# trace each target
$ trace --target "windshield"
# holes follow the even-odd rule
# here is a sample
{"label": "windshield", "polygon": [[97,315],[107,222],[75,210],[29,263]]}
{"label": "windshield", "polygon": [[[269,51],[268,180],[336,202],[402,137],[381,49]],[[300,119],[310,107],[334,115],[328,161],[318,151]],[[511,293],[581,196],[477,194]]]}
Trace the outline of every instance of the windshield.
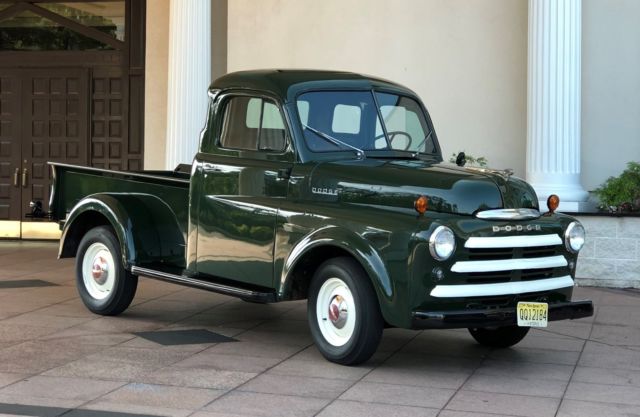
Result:
{"label": "windshield", "polygon": [[309,148],[315,152],[344,151],[354,150],[375,151],[393,150],[433,154],[437,152],[434,139],[431,134],[425,115],[417,101],[409,97],[395,94],[369,91],[314,91],[301,94],[296,103],[306,142]]}

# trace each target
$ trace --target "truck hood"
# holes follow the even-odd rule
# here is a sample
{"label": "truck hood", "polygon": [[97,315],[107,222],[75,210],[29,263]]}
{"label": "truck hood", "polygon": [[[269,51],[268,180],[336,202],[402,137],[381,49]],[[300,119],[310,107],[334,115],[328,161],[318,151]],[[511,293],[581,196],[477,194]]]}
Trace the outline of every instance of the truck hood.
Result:
{"label": "truck hood", "polygon": [[346,204],[364,204],[413,210],[413,203],[418,196],[425,195],[429,200],[429,210],[439,212],[469,215],[481,210],[504,208],[538,208],[537,198],[533,188],[521,179],[511,176],[507,172],[477,168],[463,168],[448,164],[431,162],[422,160],[399,160],[367,159],[327,162],[319,163],[313,171],[309,179],[312,200],[337,200]]}

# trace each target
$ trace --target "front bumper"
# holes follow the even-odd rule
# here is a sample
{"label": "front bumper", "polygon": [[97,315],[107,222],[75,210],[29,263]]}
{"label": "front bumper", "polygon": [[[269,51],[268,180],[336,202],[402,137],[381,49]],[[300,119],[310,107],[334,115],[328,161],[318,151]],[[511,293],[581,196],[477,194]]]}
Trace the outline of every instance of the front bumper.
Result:
{"label": "front bumper", "polygon": [[[412,328],[417,329],[469,328],[472,327],[496,327],[516,325],[517,320],[515,307],[475,310],[442,311],[436,312],[416,311],[412,312]],[[584,301],[566,302],[561,302],[549,304],[549,321],[553,321],[589,317],[593,315],[593,303],[589,300]]]}

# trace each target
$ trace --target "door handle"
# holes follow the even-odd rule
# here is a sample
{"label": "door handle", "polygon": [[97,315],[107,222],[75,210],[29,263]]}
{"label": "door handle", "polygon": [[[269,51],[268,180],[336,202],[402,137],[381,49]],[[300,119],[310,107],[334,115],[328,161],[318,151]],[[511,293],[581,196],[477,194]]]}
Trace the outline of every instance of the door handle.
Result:
{"label": "door handle", "polygon": [[28,172],[27,168],[25,168],[23,169],[22,178],[22,187],[25,188],[27,187],[27,178]]}
{"label": "door handle", "polygon": [[19,186],[18,181],[19,173],[20,169],[16,167],[13,178],[13,183],[14,187],[18,187]]}

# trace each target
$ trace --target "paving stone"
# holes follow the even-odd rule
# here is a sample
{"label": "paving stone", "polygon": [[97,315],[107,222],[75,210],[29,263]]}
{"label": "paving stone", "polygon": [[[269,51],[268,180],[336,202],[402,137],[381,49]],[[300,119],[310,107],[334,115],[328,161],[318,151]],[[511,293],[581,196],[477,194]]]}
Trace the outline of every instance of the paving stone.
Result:
{"label": "paving stone", "polygon": [[145,375],[141,378],[141,382],[199,388],[206,388],[228,390],[235,388],[254,377],[255,373],[232,371],[206,369],[197,369],[172,366],[153,371]]}
{"label": "paving stone", "polygon": [[84,378],[48,377],[50,376],[34,376],[1,389],[0,394],[5,396],[18,395],[28,392],[30,396],[45,398],[55,398],[59,399],[87,401],[92,400],[113,390],[123,385],[119,382],[107,381],[100,381]]}
{"label": "paving stone", "polygon": [[219,354],[208,351],[203,351],[192,356],[182,361],[176,363],[172,366],[178,367],[219,370],[236,371],[254,373],[260,373],[275,365],[281,361],[276,358]]}
{"label": "paving stone", "polygon": [[244,391],[288,395],[303,396],[317,398],[326,398],[331,399],[336,398],[351,386],[352,382],[343,380],[284,375],[261,374],[237,389]]}
{"label": "paving stone", "polygon": [[578,366],[575,371],[572,377],[572,382],[598,383],[612,385],[626,385],[640,388],[640,370],[618,369],[596,368],[590,367]]}
{"label": "paving stone", "polygon": [[360,379],[366,374],[371,371],[372,368],[366,364],[357,366],[349,367],[336,364],[326,361],[322,362],[288,359],[268,371],[269,374],[293,375],[324,378],[335,379],[341,379],[355,381]]}
{"label": "paving stone", "polygon": [[410,417],[419,416],[424,417],[437,416],[439,410],[427,408],[398,405],[396,404],[392,405],[377,403],[365,403],[356,401],[340,400],[335,400],[317,416],[322,417],[342,417],[346,416],[353,417]]}
{"label": "paving stone", "polygon": [[589,401],[581,401],[566,399],[562,401],[562,403],[556,417],[635,417],[640,415],[637,405],[632,405],[609,403],[601,403]]}
{"label": "paving stone", "polygon": [[3,387],[25,378],[29,376],[24,374],[8,373],[0,373],[0,387]]}
{"label": "paving stone", "polygon": [[302,347],[275,343],[250,342],[242,341],[241,342],[230,344],[222,344],[212,347],[209,351],[213,353],[218,353],[244,356],[244,355],[260,357],[266,357],[282,359],[288,358],[301,351]]}
{"label": "paving stone", "polygon": [[[189,409],[178,409],[162,407],[123,403],[115,403],[98,399],[88,404],[84,404],[79,408],[75,410],[78,414],[74,417],[89,417],[87,411],[88,410],[105,413],[105,417],[110,417],[106,413],[122,413],[126,416],[136,417],[135,415],[167,417],[184,417],[191,416],[193,411]],[[68,417],[65,415],[62,417]]]}
{"label": "paving stone", "polygon": [[420,366],[414,368],[406,366],[401,367],[393,365],[386,364],[376,369],[364,377],[363,381],[370,382],[374,382],[390,384],[409,385],[440,388],[458,389],[467,379],[472,371],[446,371],[448,372],[430,370]]}
{"label": "paving stone", "polygon": [[640,406],[640,387],[632,386],[611,385],[590,383],[577,382],[571,381],[568,386],[565,398],[576,400],[623,404]]}
{"label": "paving stone", "polygon": [[518,416],[525,416],[550,417],[554,416],[560,402],[559,399],[540,397],[491,393],[461,390],[457,393],[449,403],[446,408],[452,410],[485,413],[493,413],[498,414],[503,413],[508,409],[509,415]]}
{"label": "paving stone", "polygon": [[101,397],[99,401],[121,404],[133,404],[137,405],[158,407],[195,410],[203,407],[224,393],[223,390],[179,387],[173,386],[138,383],[132,383],[121,387],[120,388]]}
{"label": "paving stone", "polygon": [[609,344],[624,346],[640,346],[640,331],[639,327],[603,325],[595,324],[591,336],[591,340],[598,341]]}
{"label": "paving stone", "polygon": [[83,358],[76,361],[70,362],[58,367],[49,370],[43,373],[44,376],[84,377],[102,380],[110,380],[126,382],[141,380],[147,375],[159,367],[133,363],[109,361],[96,362],[94,359]]}
{"label": "paving stone", "polygon": [[0,372],[24,373],[29,374],[40,373],[52,368],[60,366],[83,357],[101,348],[99,346],[83,345],[79,345],[75,346],[64,343],[48,341],[30,341],[13,345],[4,349],[0,350]]}
{"label": "paving stone", "polygon": [[504,376],[497,378],[492,375],[477,373],[472,376],[463,386],[463,390],[523,395],[558,398],[562,398],[567,382],[537,378],[527,378],[527,375],[512,374],[514,376]]}
{"label": "paving stone", "polygon": [[[620,325],[633,327],[640,328],[640,309],[636,306],[602,306],[598,309],[598,313],[596,317],[595,324],[615,325],[620,326]],[[640,306],[640,299],[639,304]]]}
{"label": "paving stone", "polygon": [[586,343],[585,348],[580,358],[579,365],[584,366],[603,368],[618,369],[640,370],[640,352],[629,348],[618,346],[612,346],[596,342],[590,341]]}
{"label": "paving stone", "polygon": [[563,351],[544,349],[522,348],[517,346],[509,349],[499,349],[492,351],[489,355],[490,358],[500,360],[507,360],[517,362],[526,362],[552,364],[567,365],[572,365],[576,364],[580,355],[580,352],[572,351]]}
{"label": "paving stone", "polygon": [[368,382],[358,382],[341,396],[340,399],[347,400],[388,404],[406,405],[419,407],[434,408],[438,409],[444,407],[447,402],[454,395],[456,391],[451,389],[420,387],[405,385],[388,384]]}
{"label": "paving stone", "polygon": [[230,413],[235,414],[253,416],[273,416],[294,417],[311,416],[315,415],[331,401],[326,399],[270,394],[251,392],[234,391],[218,399],[203,409],[203,410],[224,414]]}
{"label": "paving stone", "polygon": [[574,369],[573,365],[544,364],[524,362],[517,362],[488,359],[487,358],[475,372],[481,374],[492,375],[498,377],[505,377],[517,375],[524,376],[528,378],[562,381],[569,381]]}

